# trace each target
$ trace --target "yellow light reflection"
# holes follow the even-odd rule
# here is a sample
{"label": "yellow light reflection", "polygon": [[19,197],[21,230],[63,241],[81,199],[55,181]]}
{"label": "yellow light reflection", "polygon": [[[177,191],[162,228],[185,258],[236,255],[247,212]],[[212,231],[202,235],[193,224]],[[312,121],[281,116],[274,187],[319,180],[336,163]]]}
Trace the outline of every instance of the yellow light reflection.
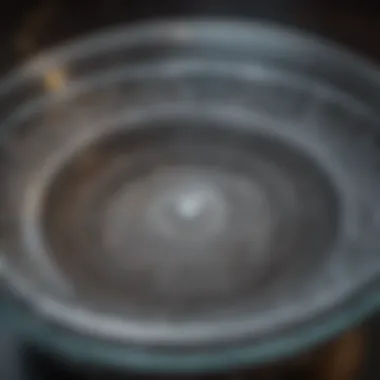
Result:
{"label": "yellow light reflection", "polygon": [[60,69],[55,69],[48,71],[44,76],[44,81],[45,87],[48,91],[57,92],[63,89],[65,86],[67,82],[67,74],[64,70]]}

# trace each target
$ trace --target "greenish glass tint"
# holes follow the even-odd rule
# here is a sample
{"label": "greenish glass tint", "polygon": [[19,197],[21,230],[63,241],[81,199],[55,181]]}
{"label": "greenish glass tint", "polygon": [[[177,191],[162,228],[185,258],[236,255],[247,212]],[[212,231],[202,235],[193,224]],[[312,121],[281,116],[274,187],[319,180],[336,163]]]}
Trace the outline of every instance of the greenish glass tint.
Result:
{"label": "greenish glass tint", "polygon": [[201,353],[187,353],[183,354],[144,350],[144,347],[129,347],[95,339],[91,337],[85,337],[63,329],[45,322],[20,305],[16,305],[13,300],[4,297],[0,305],[2,322],[19,333],[20,337],[26,341],[34,343],[38,347],[71,361],[86,364],[96,363],[102,366],[148,373],[158,372],[163,373],[187,372],[185,373],[220,371],[234,368],[259,365],[278,359],[285,359],[323,343],[333,338],[348,329],[363,322],[380,307],[380,290],[377,285],[365,295],[359,294],[345,307],[330,315],[315,319],[312,323],[299,327],[298,332],[284,333],[266,340],[261,343],[242,346],[205,350]]}

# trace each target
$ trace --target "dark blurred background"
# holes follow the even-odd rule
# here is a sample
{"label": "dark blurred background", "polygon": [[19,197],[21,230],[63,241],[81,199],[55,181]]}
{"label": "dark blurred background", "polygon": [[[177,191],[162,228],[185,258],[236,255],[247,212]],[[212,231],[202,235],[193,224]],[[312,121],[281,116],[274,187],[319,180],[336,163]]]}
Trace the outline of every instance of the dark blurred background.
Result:
{"label": "dark blurred background", "polygon": [[[201,0],[75,0],[13,0],[2,3],[0,14],[0,40],[2,51],[0,62],[0,74],[2,75],[11,68],[39,51],[106,27],[150,19],[181,17],[238,17],[248,20],[267,20],[297,27],[317,34],[340,43],[375,62],[380,65],[380,3],[364,0],[360,1],[284,0]],[[59,377],[71,380],[82,379],[113,379],[109,373],[104,373],[99,369],[79,369],[25,349],[20,356],[15,348],[17,344],[11,332],[4,330],[0,336],[0,380],[41,380]],[[362,379],[375,380],[380,379],[380,322],[375,317],[362,328],[367,340]],[[249,378],[248,375],[234,374],[227,378],[234,379]],[[136,375],[126,377],[135,379]]]}

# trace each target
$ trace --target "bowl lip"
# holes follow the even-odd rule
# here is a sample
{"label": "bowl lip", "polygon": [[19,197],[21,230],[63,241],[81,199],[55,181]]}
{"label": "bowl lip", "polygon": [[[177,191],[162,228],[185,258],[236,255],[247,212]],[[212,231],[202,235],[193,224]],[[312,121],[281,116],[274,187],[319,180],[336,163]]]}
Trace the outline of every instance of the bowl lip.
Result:
{"label": "bowl lip", "polygon": [[[6,321],[19,326],[25,323],[26,335],[34,336],[39,343],[56,350],[74,360],[93,361],[118,367],[123,367],[150,372],[204,371],[221,370],[233,367],[261,363],[281,357],[291,356],[308,347],[322,342],[367,317],[380,303],[380,293],[368,291],[369,295],[361,300],[360,297],[342,310],[336,311],[327,321],[310,323],[311,327],[300,329],[298,333],[288,332],[258,345],[248,343],[246,347],[238,347],[194,354],[190,353],[182,356],[174,354],[156,352],[152,353],[140,348],[112,346],[98,342],[94,339],[59,333],[47,323],[42,323],[34,316],[21,316],[10,307],[6,317]],[[134,26],[110,28],[61,46],[39,54],[36,58],[13,70],[0,82],[0,96],[5,96],[11,90],[35,75],[38,79],[48,69],[64,62],[89,57],[88,53],[95,55],[106,51],[106,42],[113,39],[113,47],[118,42],[122,47],[129,41],[141,40],[146,35],[156,37],[174,35],[177,42],[190,37],[183,30],[184,25],[199,37],[211,29],[214,31],[213,38],[223,41],[226,36],[226,28],[233,33],[234,38],[257,36],[264,33],[264,38],[273,39],[285,50],[295,42],[301,50],[305,48],[312,52],[321,53],[328,63],[348,63],[347,71],[360,72],[368,82],[380,88],[380,72],[370,62],[347,51],[340,46],[315,36],[303,32],[299,34],[299,30],[265,22],[248,22],[235,19],[203,19],[191,20],[185,19],[181,21],[150,21]],[[224,30],[224,35],[215,32]]]}
{"label": "bowl lip", "polygon": [[81,34],[75,38],[70,38],[54,47],[40,51],[33,57],[13,68],[0,78],[0,95],[4,95],[11,90],[29,79],[43,76],[47,70],[56,68],[64,63],[101,54],[128,45],[132,46],[143,41],[151,40],[156,41],[165,40],[179,43],[189,41],[201,41],[206,38],[210,41],[220,41],[224,43],[244,40],[249,44],[255,43],[267,48],[268,42],[283,51],[296,53],[300,51],[312,53],[318,53],[318,57],[338,66],[344,63],[344,67],[350,71],[360,72],[370,84],[376,87],[380,87],[380,73],[376,64],[369,59],[358,54],[341,44],[304,29],[289,25],[263,20],[248,21],[237,17],[185,17],[181,18],[163,18],[140,21],[126,25],[119,25],[101,28],[94,32]]}
{"label": "bowl lip", "polygon": [[344,309],[340,310],[326,320],[323,316],[301,327],[297,335],[291,332],[286,331],[259,344],[249,343],[243,346],[236,346],[204,350],[200,352],[173,353],[157,350],[150,351],[140,346],[136,347],[121,345],[102,341],[92,337],[88,338],[40,319],[30,310],[25,309],[24,305],[20,308],[15,301],[6,296],[0,298],[1,313],[0,320],[14,332],[20,342],[25,341],[43,352],[52,354],[78,364],[90,364],[97,363],[105,368],[121,370],[132,370],[141,373],[195,373],[231,370],[270,363],[278,359],[285,360],[334,338],[345,331],[362,323],[373,313],[380,302],[380,280],[371,285],[370,294],[366,297],[362,297],[362,292],[358,293]]}

